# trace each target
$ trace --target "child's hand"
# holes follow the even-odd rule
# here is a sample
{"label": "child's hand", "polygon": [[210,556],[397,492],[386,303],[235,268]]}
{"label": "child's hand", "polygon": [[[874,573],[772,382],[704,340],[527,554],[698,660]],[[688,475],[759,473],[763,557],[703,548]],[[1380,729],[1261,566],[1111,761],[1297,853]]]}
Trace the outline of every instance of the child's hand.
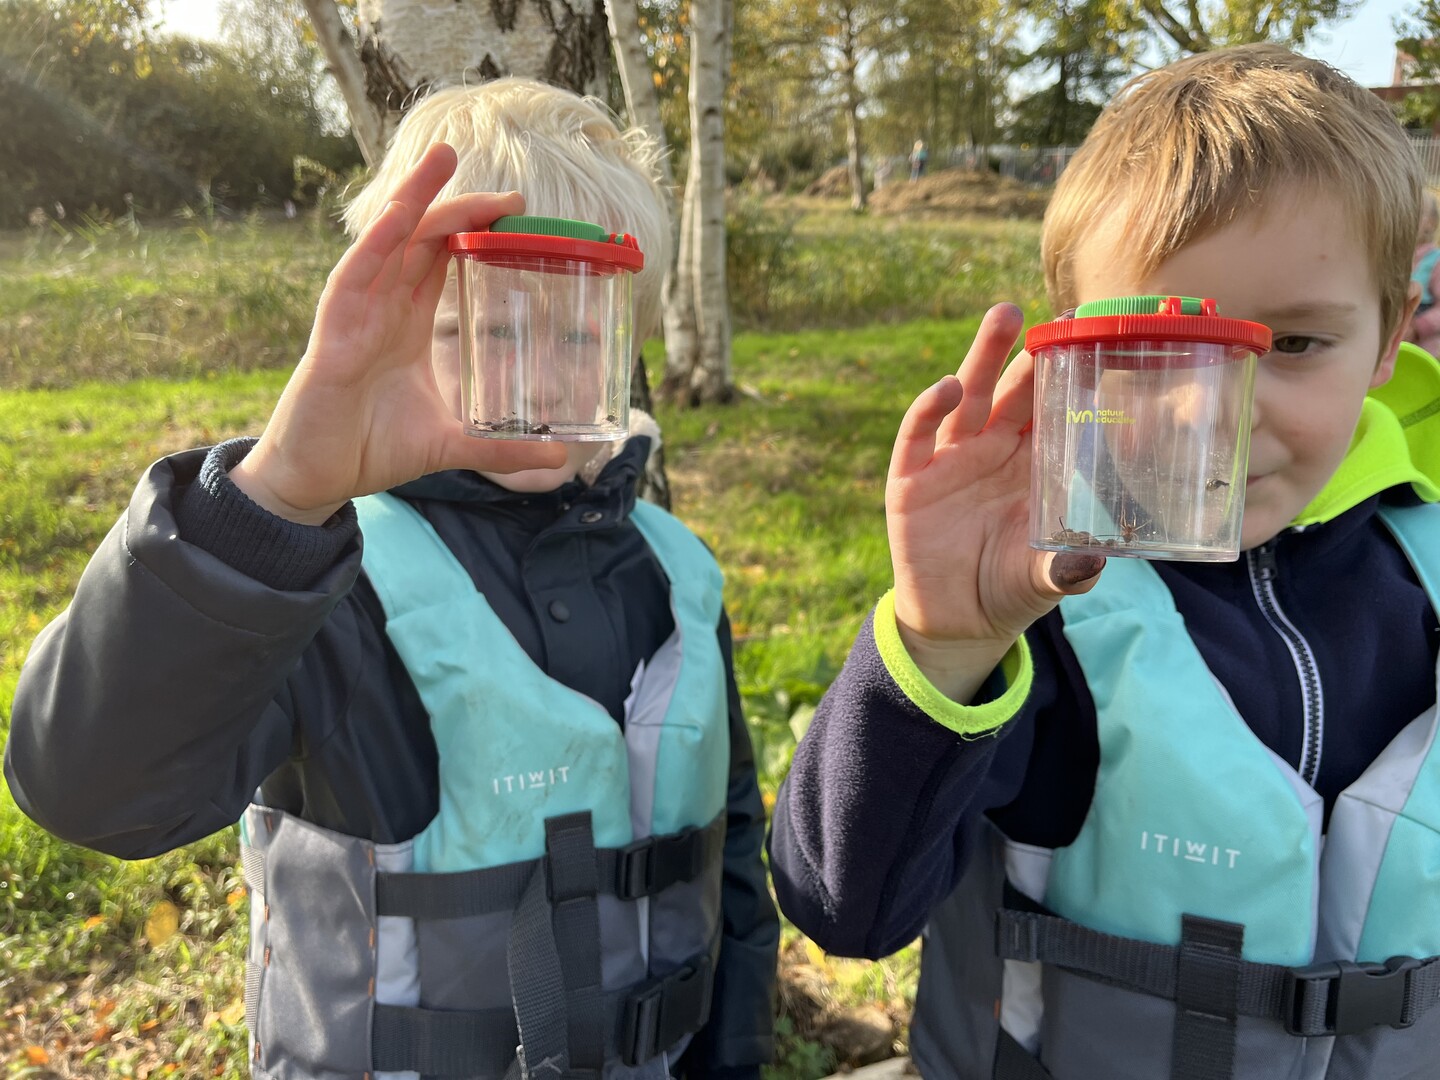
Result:
{"label": "child's hand", "polygon": [[965,704],[1024,630],[1068,595],[1091,588],[1105,561],[1100,555],[1046,553],[1029,547],[1028,504],[1032,439],[1033,363],[1023,352],[1006,368],[1006,359],[1023,325],[1023,315],[1013,304],[992,307],[956,377],[948,376],[921,394],[906,413],[896,440],[886,490],[887,521],[895,580],[895,613],[902,639],[919,667],[943,694]]}
{"label": "child's hand", "polygon": [[483,228],[499,216],[523,212],[523,201],[517,193],[468,195],[431,205],[456,168],[455,150],[441,143],[432,147],[396,190],[381,215],[358,238],[331,273],[321,297],[309,344],[258,443],[230,474],[240,488],[264,508],[295,521],[320,525],[351,498],[379,491],[441,469],[459,468],[497,472],[557,467],[565,462],[565,447],[552,443],[476,439],[465,434],[450,397],[438,386],[430,363],[434,314],[447,276],[449,234]]}

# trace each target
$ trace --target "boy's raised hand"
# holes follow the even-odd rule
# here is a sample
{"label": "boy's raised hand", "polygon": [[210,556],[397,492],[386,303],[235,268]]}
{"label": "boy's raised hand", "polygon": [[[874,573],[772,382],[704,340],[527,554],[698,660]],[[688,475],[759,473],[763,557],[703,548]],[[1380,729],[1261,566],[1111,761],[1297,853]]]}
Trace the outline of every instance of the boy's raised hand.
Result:
{"label": "boy's raised hand", "polygon": [[456,154],[449,145],[432,146],[394,192],[384,210],[345,253],[327,279],[308,346],[258,443],[230,474],[238,486],[265,509],[298,522],[320,525],[351,498],[379,491],[441,469],[460,468],[498,472],[562,466],[565,448],[555,443],[478,439],[465,435],[449,394],[438,385],[430,363],[434,318],[449,263],[447,240],[452,233],[481,229],[502,215],[524,212],[519,193],[466,195],[440,203],[433,202],[456,168]]}
{"label": "boy's raised hand", "polygon": [[1024,352],[1006,367],[1006,360],[1024,322],[1017,307],[1002,303],[988,311],[957,376],[947,376],[918,396],[906,413],[896,439],[886,489],[887,524],[895,579],[894,606],[901,637],[919,668],[944,695],[966,704],[1023,631],[1068,594],[1089,590],[1105,562],[1101,555],[1046,553],[1029,547],[1028,504],[1032,440],[1033,362]]}

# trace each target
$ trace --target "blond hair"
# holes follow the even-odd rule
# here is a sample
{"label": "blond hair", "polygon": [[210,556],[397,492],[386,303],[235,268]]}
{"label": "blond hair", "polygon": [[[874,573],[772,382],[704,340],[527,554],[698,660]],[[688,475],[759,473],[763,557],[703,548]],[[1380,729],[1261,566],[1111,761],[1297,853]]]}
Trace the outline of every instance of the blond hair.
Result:
{"label": "blond hair", "polygon": [[1042,257],[1050,303],[1056,312],[1075,306],[1074,251],[1086,231],[1122,214],[1128,268],[1142,278],[1182,248],[1262,206],[1281,184],[1294,183],[1337,196],[1347,214],[1351,230],[1368,248],[1386,335],[1395,329],[1404,310],[1420,212],[1423,172],[1406,135],[1380,99],[1331,67],[1273,44],[1238,46],[1197,55],[1131,80],[1103,112],[1060,180],[1043,222]]}
{"label": "blond hair", "polygon": [[645,256],[645,268],[635,277],[635,340],[637,345],[659,329],[661,283],[669,262],[672,241],[669,204],[658,167],[660,151],[654,140],[639,129],[623,130],[602,102],[532,80],[508,77],[473,86],[444,88],[434,91],[407,111],[372,179],[344,210],[345,228],[355,236],[378,217],[395,186],[432,143],[446,142],[458,152],[458,170],[441,193],[442,198],[473,192],[518,190],[525,196],[527,214],[581,219],[636,237]]}

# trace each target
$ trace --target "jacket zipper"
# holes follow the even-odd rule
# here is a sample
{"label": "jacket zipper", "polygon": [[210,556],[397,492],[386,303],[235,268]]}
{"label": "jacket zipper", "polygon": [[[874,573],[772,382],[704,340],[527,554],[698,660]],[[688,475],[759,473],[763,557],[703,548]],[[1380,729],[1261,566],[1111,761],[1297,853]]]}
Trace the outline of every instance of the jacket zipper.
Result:
{"label": "jacket zipper", "polygon": [[1277,542],[1272,540],[1247,553],[1248,570],[1254,596],[1265,619],[1285,643],[1291,654],[1302,690],[1304,725],[1304,738],[1298,771],[1304,781],[1314,788],[1319,771],[1323,740],[1323,693],[1316,659],[1307,641],[1281,609],[1275,595],[1275,582],[1278,578],[1278,562],[1275,551]]}

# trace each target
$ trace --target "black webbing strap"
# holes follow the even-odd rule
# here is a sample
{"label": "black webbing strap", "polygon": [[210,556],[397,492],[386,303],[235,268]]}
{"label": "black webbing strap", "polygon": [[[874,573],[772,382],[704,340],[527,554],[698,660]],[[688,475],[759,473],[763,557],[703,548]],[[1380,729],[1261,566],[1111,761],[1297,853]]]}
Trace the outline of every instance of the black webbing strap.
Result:
{"label": "black webbing strap", "polygon": [[[1377,1026],[1408,1027],[1440,1002],[1440,957],[1419,959],[1398,956],[1382,964],[1335,962],[1297,968],[1241,961],[1235,987],[1236,1015],[1276,1020],[1291,1034],[1305,1037],[1352,1034]],[[1181,947],[1149,943],[1094,931],[1040,909],[1007,887],[1006,906],[997,913],[997,954],[1002,958],[1051,964],[1169,1001],[1177,1000]]]}
{"label": "black webbing strap", "polygon": [[[376,909],[378,915],[407,917],[423,920],[454,919],[516,909],[539,860],[529,860],[481,870],[439,874],[376,872]],[[726,822],[723,812],[706,826],[664,836],[646,838],[621,848],[597,848],[595,856],[598,892],[632,900],[655,894],[675,884],[695,879],[723,850]]]}
{"label": "black webbing strap", "polygon": [[589,812],[550,818],[545,822],[549,885],[555,947],[559,957],[565,990],[564,1008],[570,1069],[599,1071],[606,1057],[606,1019],[602,998],[597,863]]}
{"label": "black webbing strap", "polygon": [[507,966],[519,1043],[516,1049],[516,1064],[506,1076],[513,1078],[557,1078],[568,1069],[568,1035],[564,1009],[564,979],[552,924],[546,860],[538,862],[512,919],[507,945]]}
{"label": "black webbing strap", "polygon": [[[518,1040],[516,1014],[509,1007],[475,1011],[436,1011],[418,1008],[378,1004],[374,1008],[372,1063],[375,1071],[416,1071],[425,1076],[500,1079],[507,1075],[549,1075],[549,1071],[519,1065],[515,1048]],[[698,955],[672,973],[600,998],[599,1014],[603,1019],[606,1057],[614,1056],[633,1068],[655,1058],[685,1036],[699,1030],[709,1018],[715,950]],[[533,1056],[527,1045],[527,1063]]]}
{"label": "black webbing strap", "polygon": [[1237,1036],[1237,997],[1245,929],[1242,925],[1186,915],[1182,915],[1182,931],[1176,975],[1176,1009],[1171,1058],[1170,1080],[1232,1080]]}
{"label": "black webbing strap", "polygon": [[1046,1067],[1007,1032],[1001,1027],[998,1034],[992,1080],[1053,1080],[1053,1076]]}
{"label": "black webbing strap", "polygon": [[426,1076],[449,1077],[502,1077],[515,1056],[516,1028],[514,1012],[509,1008],[464,1012],[437,1011],[376,1003],[373,1010],[372,1069],[381,1072],[414,1071]]}

